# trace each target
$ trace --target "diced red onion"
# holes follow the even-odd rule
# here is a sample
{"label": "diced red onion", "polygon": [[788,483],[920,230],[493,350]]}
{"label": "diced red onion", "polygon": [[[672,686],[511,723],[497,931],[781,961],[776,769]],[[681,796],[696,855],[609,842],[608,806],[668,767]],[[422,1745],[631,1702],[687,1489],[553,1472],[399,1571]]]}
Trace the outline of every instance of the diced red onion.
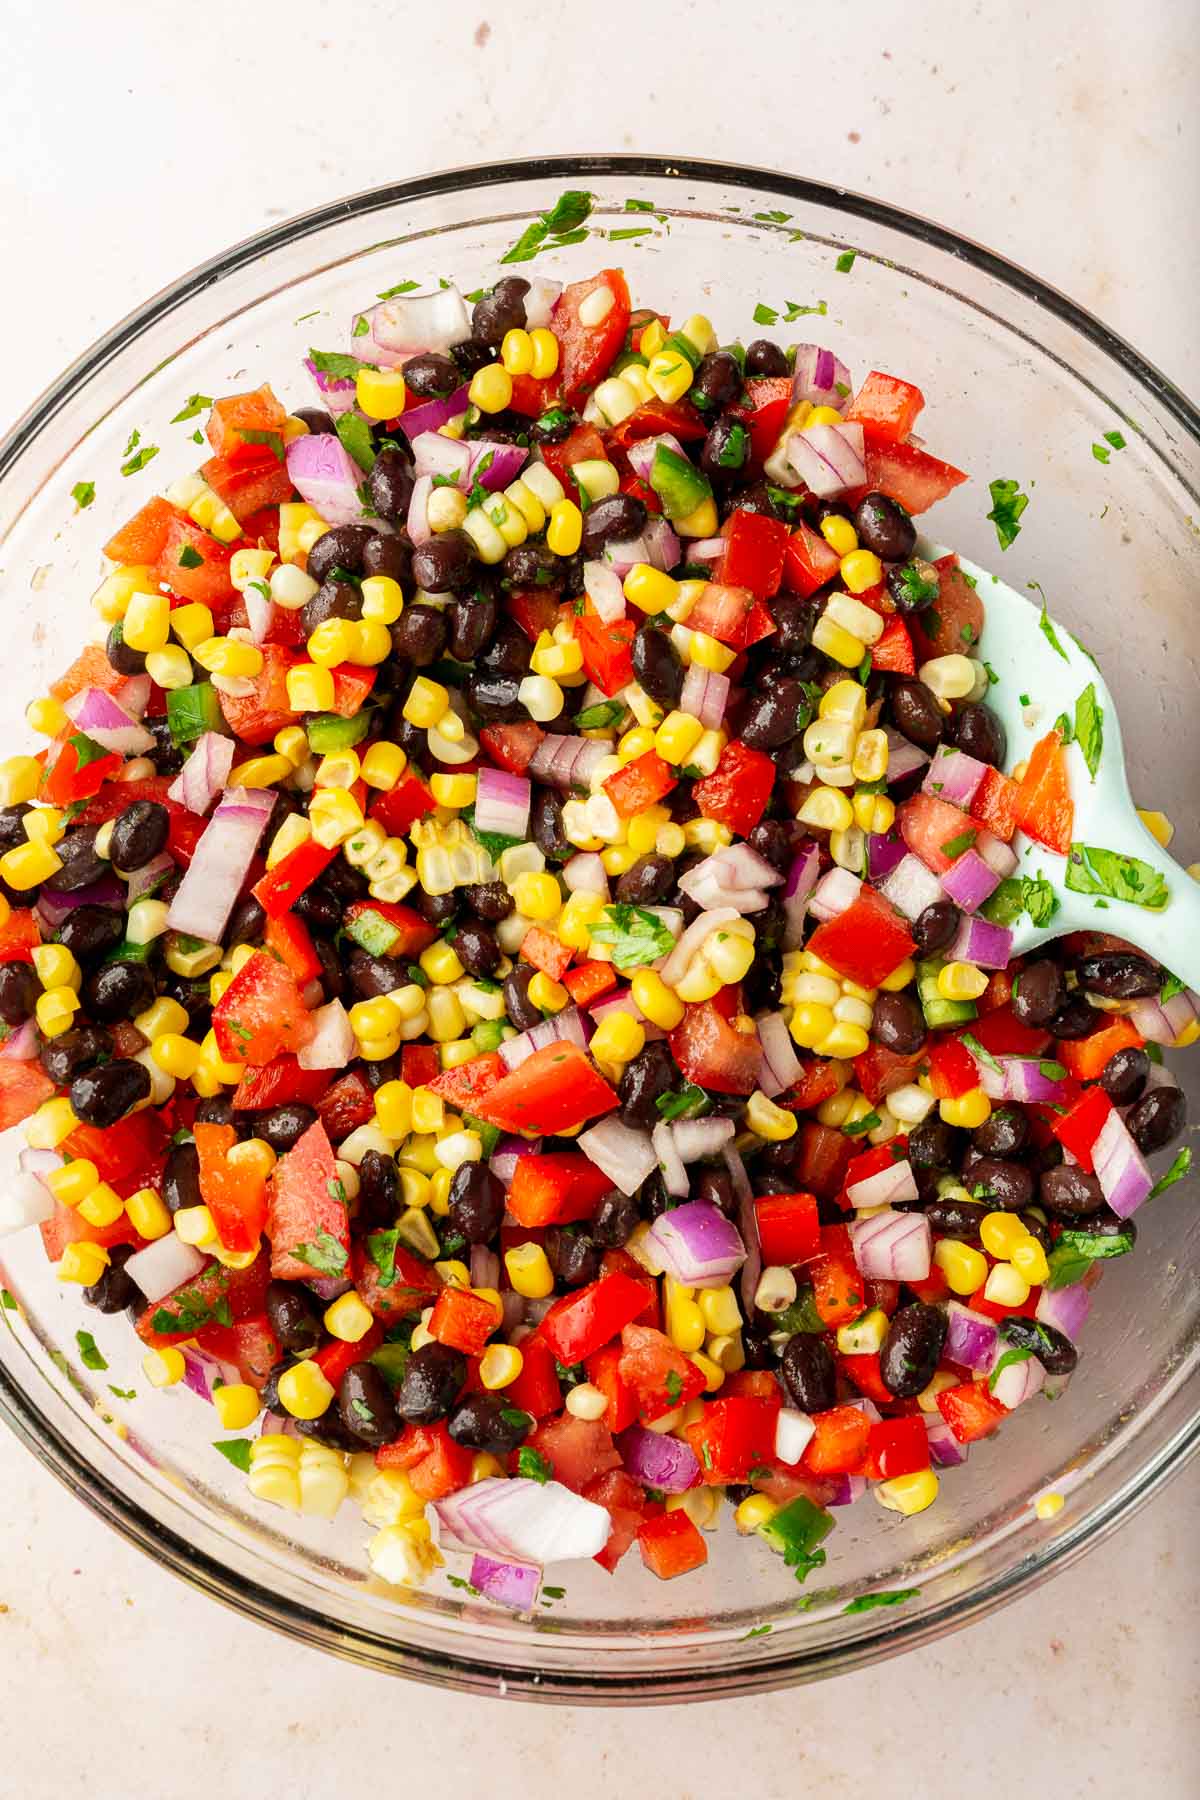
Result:
{"label": "diced red onion", "polygon": [[872,883],[880,882],[893,872],[908,853],[902,839],[870,832],[867,837],[867,875]]}
{"label": "diced red onion", "polygon": [[991,1370],[998,1331],[996,1322],[956,1301],[951,1301],[946,1309],[947,1333],[944,1349],[946,1359],[974,1372]]}
{"label": "diced red onion", "polygon": [[469,402],[469,384],[464,383],[449,396],[430,400],[417,407],[406,408],[399,420],[400,427],[408,437],[411,445],[415,438],[425,433],[438,432],[443,425],[466,412]]}
{"label": "diced red onion", "polygon": [[781,1408],[777,1416],[774,1446],[775,1459],[788,1464],[798,1463],[815,1434],[816,1428],[811,1418],[805,1413],[795,1408],[786,1406]]}
{"label": "diced red onion", "polygon": [[49,886],[43,887],[34,909],[36,918],[51,933],[56,932],[73,910],[81,905],[96,905],[105,906],[124,903],[125,890],[115,875],[106,875],[87,887],[70,891],[58,891]]}
{"label": "diced red onion", "polygon": [[[470,337],[471,327],[467,306],[457,288],[452,285],[428,295],[407,295],[393,297],[369,309],[362,315],[368,322],[368,337],[381,349],[398,357],[411,356],[424,351],[448,352],[452,346]],[[357,347],[367,341],[363,335],[354,336],[352,327],[352,354],[363,355]],[[378,358],[365,353],[363,360],[374,361]]]}
{"label": "diced red onion", "polygon": [[1112,1211],[1122,1218],[1131,1217],[1147,1199],[1154,1184],[1153,1178],[1142,1155],[1119,1113],[1114,1109],[1108,1115],[1092,1147],[1092,1155],[1097,1179]]}
{"label": "diced red onion", "polygon": [[601,554],[602,564],[608,567],[621,582],[633,567],[650,561],[649,549],[646,539],[643,535],[636,538],[616,543],[609,541],[604,547]]}
{"label": "diced red onion", "polygon": [[[31,1171],[18,1170],[8,1174],[0,1185],[0,1239],[50,1219],[55,1214],[56,1202],[54,1196],[39,1177]],[[56,1166],[61,1166],[61,1159],[56,1159]]]}
{"label": "diced red onion", "polygon": [[819,498],[827,498],[864,485],[866,481],[863,427],[858,422],[835,425],[823,424],[790,432],[786,441],[786,456],[792,468],[812,494]]}
{"label": "diced red onion", "polygon": [[406,526],[413,546],[419,548],[431,542],[434,534],[428,522],[428,503],[433,490],[432,476],[417,478],[414,484],[406,517]]}
{"label": "diced red onion", "polygon": [[721,673],[704,669],[696,662],[689,666],[683,682],[679,704],[680,710],[696,718],[707,729],[719,729],[724,717],[731,686],[729,678]]}
{"label": "diced red onion", "polygon": [[[1012,1410],[1041,1391],[1045,1381],[1046,1373],[1044,1366],[1036,1356],[1032,1355],[1007,1364],[993,1379],[989,1377],[988,1390],[993,1398],[1007,1409]],[[993,1354],[993,1370],[1010,1347],[998,1337]]]}
{"label": "diced red onion", "polygon": [[126,903],[129,907],[138,899],[153,892],[169,874],[173,873],[176,866],[168,851],[164,850],[137,870],[131,872],[126,879]]}
{"label": "diced red onion", "polygon": [[796,949],[802,944],[804,927],[811,893],[818,877],[820,865],[820,848],[814,840],[803,845],[793,861],[786,880],[783,899],[785,922],[782,946],[784,950]]}
{"label": "diced red onion", "polygon": [[17,1161],[19,1170],[24,1174],[32,1174],[44,1183],[49,1173],[53,1170],[64,1166],[64,1158],[57,1152],[47,1149],[36,1149],[32,1147],[26,1147],[20,1151]]}
{"label": "diced red onion", "polygon": [[686,872],[679,880],[680,889],[708,911],[721,907],[732,907],[740,914],[760,911],[767,904],[768,890],[782,882],[783,876],[744,841],[723,847]]}
{"label": "diced red onion", "polygon": [[832,351],[810,344],[796,345],[792,390],[792,405],[807,401],[816,406],[827,406],[844,413],[852,387],[849,369]]}
{"label": "diced red onion", "polygon": [[432,1503],[440,1524],[440,1541],[444,1547],[477,1550],[540,1567],[551,1562],[592,1557],[605,1547],[612,1527],[608,1510],[588,1501],[556,1481],[541,1482],[524,1478],[488,1477]]}
{"label": "diced red onion", "polygon": [[1002,880],[1010,876],[1017,867],[1018,859],[1011,846],[986,829],[978,830],[973,848],[988,865]]}
{"label": "diced red onion", "polygon": [[529,778],[490,766],[482,766],[478,769],[475,808],[475,824],[479,830],[498,833],[524,840],[528,831],[532,790]]}
{"label": "diced red onion", "polygon": [[327,1004],[319,1006],[311,1013],[315,1028],[313,1037],[297,1051],[297,1060],[300,1067],[308,1070],[341,1069],[347,1066],[355,1054],[355,1038],[346,1012],[341,1000],[336,998]]}
{"label": "diced red onion", "polygon": [[606,623],[612,623],[625,618],[626,606],[621,579],[615,569],[598,560],[588,560],[583,567],[584,588],[600,619]]}
{"label": "diced red onion", "polygon": [[920,1415],[924,1418],[928,1438],[931,1460],[937,1467],[959,1467],[966,1462],[969,1454],[969,1445],[959,1443],[941,1413],[936,1411]]}
{"label": "diced red onion", "polygon": [[629,989],[623,988],[594,1002],[587,1010],[592,1023],[597,1026],[610,1014],[619,1013],[631,1018],[642,1026],[647,1041],[662,1040],[666,1035],[664,1030],[650,1021],[636,1004]]}
{"label": "diced red onion", "polygon": [[1012,955],[1013,933],[1011,929],[974,915],[962,919],[947,954],[947,960],[969,961],[982,968],[1001,970],[1007,967]]}
{"label": "diced red onion", "polygon": [[1035,1316],[1037,1321],[1060,1331],[1073,1342],[1077,1342],[1091,1310],[1092,1292],[1080,1282],[1060,1289],[1042,1288]]}
{"label": "diced red onion", "polygon": [[732,1119],[714,1116],[701,1118],[676,1120],[670,1126],[675,1148],[682,1162],[686,1165],[716,1156],[725,1144],[732,1141],[736,1129]]}
{"label": "diced red onion", "polygon": [[206,731],[201,735],[179,774],[168,789],[168,798],[182,805],[193,814],[204,816],[215,797],[225,788],[232,767],[235,744],[232,738],[213,731]]}
{"label": "diced red onion", "polygon": [[124,710],[134,718],[139,720],[143,718],[150,699],[152,690],[154,685],[149,675],[141,674],[126,678],[115,691],[113,696]]}
{"label": "diced red onion", "polygon": [[469,1267],[472,1288],[482,1288],[499,1289],[500,1277],[500,1262],[495,1252],[483,1244],[476,1243],[471,1245]]}
{"label": "diced red onion", "polygon": [[482,438],[467,441],[465,447],[469,450],[471,478],[487,491],[498,491],[508,486],[515,480],[528,458],[528,450],[521,445]]}
{"label": "diced red onion", "polygon": [[276,799],[273,790],[227,788],[200,839],[168,912],[168,927],[219,944],[254,856],[261,836]]}
{"label": "diced red onion", "polygon": [[770,1100],[793,1086],[801,1077],[802,1070],[789,1029],[781,1013],[775,1012],[758,1017],[756,1025],[763,1054],[758,1086]]}
{"label": "diced red onion", "polygon": [[747,1255],[739,1279],[739,1292],[743,1308],[748,1319],[754,1310],[756,1293],[763,1266],[757,1218],[752,1188],[740,1153],[731,1143],[722,1148],[722,1157],[730,1177],[737,1206],[737,1227]]}
{"label": "diced red onion", "polygon": [[643,534],[647,552],[645,560],[658,570],[668,572],[679,563],[681,556],[681,543],[670,523],[663,516],[651,516]]}
{"label": "diced red onion", "polygon": [[635,474],[648,483],[657,448],[660,444],[680,457],[686,456],[682,446],[674,435],[668,432],[643,439],[629,446],[627,451],[628,461]]}
{"label": "diced red onion", "polygon": [[301,496],[330,525],[348,524],[360,520],[363,510],[358,490],[364,478],[363,472],[345,450],[339,438],[334,433],[308,433],[288,441],[285,452],[288,475]]}
{"label": "diced red onion", "polygon": [[1172,1047],[1183,1032],[1200,1014],[1200,1005],[1191,990],[1182,990],[1164,1004],[1149,998],[1138,999],[1132,1006],[1129,1014],[1131,1021],[1144,1038],[1161,1046]]}
{"label": "diced red onion", "polygon": [[651,1139],[667,1194],[677,1198],[686,1197],[690,1190],[689,1176],[676,1148],[670,1125],[661,1121],[653,1129]]}
{"label": "diced red onion", "polygon": [[305,1285],[325,1304],[329,1304],[350,1290],[354,1284],[349,1276],[319,1276],[311,1279]]}
{"label": "diced red onion", "polygon": [[205,1264],[206,1256],[172,1232],[152,1242],[129,1258],[125,1266],[130,1276],[150,1304],[157,1302],[194,1277]]}
{"label": "diced red onion", "polygon": [[489,1160],[489,1168],[506,1187],[511,1185],[517,1162],[522,1155],[539,1153],[542,1139],[530,1140],[513,1137],[506,1137],[499,1140]]}
{"label": "diced red onion", "polygon": [[600,855],[593,852],[578,852],[563,865],[562,874],[564,883],[569,893],[581,892],[601,895],[608,899],[610,891],[608,876]]}
{"label": "diced red onion", "polygon": [[501,1329],[503,1336],[511,1342],[517,1341],[511,1336],[517,1327],[524,1324],[527,1303],[524,1298],[511,1289],[502,1289],[501,1293],[502,1321]]}
{"label": "diced red onion", "polygon": [[860,1412],[873,1424],[881,1422],[882,1416],[876,1403],[867,1396],[857,1395],[843,1402],[849,1407]]}
{"label": "diced red onion", "polygon": [[922,784],[922,791],[935,795],[967,812],[986,771],[986,764],[954,747],[939,743],[927,769]]}
{"label": "diced red onion", "polygon": [[251,641],[259,646],[266,641],[274,623],[277,609],[266,582],[254,579],[243,588],[242,597],[246,610]]}
{"label": "diced red onion", "polygon": [[940,878],[944,892],[966,914],[974,913],[995,890],[1001,878],[972,847],[965,850]]}
{"label": "diced red onion", "polygon": [[447,436],[437,431],[424,431],[411,440],[415,473],[418,477],[437,476],[442,478],[438,486],[451,481],[457,490],[465,494],[471,486],[470,471],[473,451],[468,443]]}
{"label": "diced red onion", "polygon": [[235,1366],[193,1346],[183,1346],[182,1351],[185,1367],[183,1381],[190,1391],[211,1404],[215,1387],[219,1384],[237,1383],[241,1377]]}
{"label": "diced red onion", "polygon": [[525,325],[528,331],[548,327],[563,289],[563,283],[543,276],[530,277],[529,288],[524,297]]}
{"label": "diced red onion", "polygon": [[828,1506],[841,1506],[853,1504],[862,1498],[866,1491],[868,1484],[866,1478],[860,1476],[842,1475],[830,1479],[833,1490],[827,1501]]}
{"label": "diced red onion", "polygon": [[65,701],[65,711],[79,731],[108,751],[125,756],[139,755],[152,748],[155,741],[152,735],[105,690],[88,686]]}
{"label": "diced red onion", "polygon": [[928,1220],[923,1214],[888,1211],[852,1223],[849,1227],[856,1264],[866,1279],[922,1281],[928,1278],[932,1253],[932,1234]]}
{"label": "diced red onion", "polygon": [[516,1069],[538,1050],[559,1041],[572,1043],[585,1050],[591,1030],[590,1020],[585,1024],[584,1017],[575,1006],[570,1006],[517,1036],[500,1044],[499,1053],[508,1071]]}
{"label": "diced red onion", "polygon": [[700,1484],[702,1479],[699,1462],[689,1444],[680,1439],[650,1430],[635,1423],[617,1435],[614,1442],[627,1472],[644,1485],[670,1494],[683,1493]]}
{"label": "diced red onion", "polygon": [[686,929],[659,969],[660,976],[668,986],[673,986],[682,976],[694,955],[712,931],[741,916],[734,907],[724,906],[701,913]]}
{"label": "diced red onion", "polygon": [[473,1559],[468,1584],[493,1603],[523,1613],[529,1613],[535,1604],[541,1580],[541,1569],[529,1565],[504,1562],[477,1552]]}
{"label": "diced red onion", "polygon": [[688,546],[687,561],[696,563],[713,564],[720,560],[727,547],[727,541],[722,535],[691,541]]}
{"label": "diced red onion", "polygon": [[856,1182],[846,1190],[848,1199],[856,1210],[883,1205],[890,1206],[918,1199],[918,1189],[910,1162],[905,1158],[895,1161],[879,1172]]}
{"label": "diced red onion", "polygon": [[891,726],[885,726],[889,750],[887,782],[890,787],[923,767],[929,760],[928,754]]}
{"label": "diced red onion", "polygon": [[913,922],[930,905],[944,898],[941,882],[916,855],[908,852],[886,878],[878,882],[879,890],[904,917]]}
{"label": "diced red onion", "polygon": [[811,895],[808,905],[810,913],[822,922],[833,919],[849,909],[858,898],[863,885],[861,879],[848,870],[835,866],[823,876]]}
{"label": "diced red onion", "polygon": [[610,1115],[579,1135],[577,1142],[580,1149],[613,1183],[623,1194],[632,1195],[658,1166],[658,1158],[649,1133],[627,1127]]}
{"label": "diced red onion", "polygon": [[661,1214],[651,1227],[648,1236],[655,1246],[665,1271],[682,1285],[694,1288],[725,1286],[746,1260],[746,1248],[734,1224],[717,1206],[705,1201],[692,1201]]}
{"label": "diced red onion", "polygon": [[529,766],[529,773],[536,779],[564,789],[573,787],[588,788],[594,768],[611,752],[607,743],[578,736],[566,736],[550,733],[541,740]]}
{"label": "diced red onion", "polygon": [[311,358],[305,357],[302,364],[308,372],[329,415],[335,419],[353,409],[356,404],[356,383],[354,379],[334,377],[319,370]]}
{"label": "diced red onion", "polygon": [[1005,1098],[1024,1104],[1059,1103],[1065,1094],[1065,1083],[1063,1079],[1046,1075],[1042,1070],[1039,1059],[1013,1056],[999,1058],[1005,1077]]}
{"label": "diced red onion", "polygon": [[39,1046],[37,1028],[34,1020],[31,1016],[11,1031],[0,1047],[0,1058],[11,1061],[24,1062],[33,1060],[39,1053]]}

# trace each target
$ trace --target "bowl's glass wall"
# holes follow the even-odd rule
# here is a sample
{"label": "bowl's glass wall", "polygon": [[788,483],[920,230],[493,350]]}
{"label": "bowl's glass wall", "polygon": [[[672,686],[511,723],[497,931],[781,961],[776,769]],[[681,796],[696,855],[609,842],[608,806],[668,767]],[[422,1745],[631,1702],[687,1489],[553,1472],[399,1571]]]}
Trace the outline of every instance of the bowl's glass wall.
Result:
{"label": "bowl's glass wall", "polygon": [[[480,286],[529,218],[569,185],[594,189],[598,230],[650,226],[651,234],[607,246],[598,235],[532,265],[569,280],[607,261],[625,265],[637,298],[674,313],[709,311],[722,337],[752,336],[755,303],[827,307],[778,331],[832,346],[858,375],[875,366],[916,379],[930,399],[920,427],[928,443],[974,476],[934,515],[935,534],[1020,584],[1039,580],[1054,611],[1097,652],[1120,705],[1136,796],[1174,816],[1185,862],[1200,855],[1196,799],[1200,743],[1194,627],[1198,452],[1184,402],[1135,358],[989,258],[864,201],[738,171],[595,163],[469,174],[380,192],[279,229],[181,284],[84,359],[0,450],[0,550],[7,668],[0,698],[3,743],[27,742],[21,709],[93,628],[87,600],[101,573],[100,545],[123,515],[202,456],[172,417],[189,397],[268,381],[295,406],[312,401],[298,361],[309,345],[340,349],[350,310],[403,279]],[[638,1699],[744,1689],[848,1666],[969,1618],[1093,1540],[1181,1458],[1195,1429],[1187,1389],[1200,1321],[1194,1185],[1184,1182],[1143,1214],[1140,1250],[1104,1280],[1068,1398],[1031,1404],[945,1482],[938,1506],[906,1522],[866,1501],[840,1514],[827,1568],[801,1593],[780,1561],[723,1525],[698,1576],[661,1585],[631,1556],[613,1580],[591,1565],[560,1574],[567,1593],[530,1622],[510,1619],[439,1580],[422,1593],[385,1591],[367,1577],[362,1523],[315,1524],[247,1503],[244,1482],[211,1447],[213,1417],[188,1397],[147,1393],[126,1322],[86,1316],[111,1368],[99,1376],[77,1366],[78,1296],[56,1284],[35,1238],[6,1241],[0,1269],[26,1314],[0,1330],[0,1404],[34,1449],[116,1524],[214,1593],[337,1652],[405,1672],[495,1691]],[[988,479],[1015,476],[1031,497],[1017,544],[1002,557],[986,515]],[[904,1585],[922,1591],[902,1609],[843,1616],[855,1595]],[[132,430],[161,451],[146,473],[123,479],[117,469]],[[1053,1485],[1067,1502],[1052,1524],[1036,1523],[1030,1499]],[[1102,467],[1090,445],[1117,427],[1128,445]],[[95,505],[76,514],[69,490],[82,479],[96,481]],[[624,213],[626,197],[652,201],[661,214]],[[136,1404],[113,1399],[108,1383],[140,1390]],[[833,267],[844,247],[859,252],[849,275]],[[123,1418],[124,1439],[101,1414]]]}

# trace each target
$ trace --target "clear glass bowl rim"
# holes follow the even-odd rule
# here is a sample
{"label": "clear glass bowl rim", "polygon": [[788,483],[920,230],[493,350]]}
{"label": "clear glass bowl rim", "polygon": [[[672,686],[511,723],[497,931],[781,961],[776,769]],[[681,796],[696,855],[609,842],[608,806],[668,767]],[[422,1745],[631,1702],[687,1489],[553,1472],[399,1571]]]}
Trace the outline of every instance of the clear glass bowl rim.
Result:
{"label": "clear glass bowl rim", "polygon": [[[1084,336],[1149,392],[1193,440],[1200,441],[1200,412],[1173,382],[1105,323],[1035,275],[971,239],[867,194],[748,165],[660,156],[587,154],[467,165],[361,191],[272,225],[201,263],[130,312],[63,371],[0,439],[0,481],[8,474],[64,404],[112,359],[196,294],[261,257],[339,224],[403,203],[530,178],[585,184],[589,177],[645,178],[668,183],[712,182],[825,207],[892,231],[969,264]],[[765,1643],[754,1661],[730,1670],[720,1685],[684,1669],[646,1672],[635,1688],[627,1672],[554,1669],[533,1682],[530,1671],[513,1668],[505,1690],[511,1697],[563,1702],[652,1703],[745,1695],[856,1668],[930,1641],[977,1620],[1068,1567],[1121,1526],[1200,1450],[1200,1410],[1115,1493],[1080,1516],[1075,1528],[973,1589],[911,1619],[887,1610],[850,1642],[771,1656]],[[495,1672],[451,1653],[396,1641],[330,1618],[241,1576],[236,1583],[221,1563],[154,1519],[97,1471],[31,1402],[0,1363],[0,1417],[48,1470],[127,1540],[205,1594],[292,1638],[366,1666],[469,1692],[496,1695]]]}

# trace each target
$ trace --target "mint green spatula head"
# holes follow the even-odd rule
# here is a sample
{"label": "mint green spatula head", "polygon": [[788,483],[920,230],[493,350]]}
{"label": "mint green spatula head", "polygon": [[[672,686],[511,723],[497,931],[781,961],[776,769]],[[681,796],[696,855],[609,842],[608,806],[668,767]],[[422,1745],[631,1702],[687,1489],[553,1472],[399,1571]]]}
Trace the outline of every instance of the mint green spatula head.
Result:
{"label": "mint green spatula head", "polygon": [[[1020,860],[1013,882],[1047,884],[1025,887],[1027,904],[1009,921],[1016,955],[1074,930],[1101,930],[1131,941],[1193,989],[1200,988],[1200,888],[1157,842],[1141,821],[1129,789],[1117,710],[1097,664],[1066,628],[998,578],[960,555],[959,566],[975,583],[986,614],[981,650],[993,678],[985,700],[1006,726],[1009,768],[1027,758],[1038,741],[1058,722],[1072,740],[1067,751],[1074,808],[1073,847],[1067,859],[1017,833],[1013,846]],[[928,545],[922,553],[935,557],[946,552]],[[1016,889],[1003,890],[1016,906]]]}

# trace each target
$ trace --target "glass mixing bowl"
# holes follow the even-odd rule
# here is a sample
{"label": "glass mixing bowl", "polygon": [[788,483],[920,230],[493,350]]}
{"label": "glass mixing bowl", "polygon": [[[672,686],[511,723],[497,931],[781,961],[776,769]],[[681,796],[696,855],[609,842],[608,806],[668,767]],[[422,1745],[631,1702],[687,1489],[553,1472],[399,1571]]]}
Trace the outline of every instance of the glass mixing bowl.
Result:
{"label": "glass mixing bowl", "polygon": [[[573,158],[463,170],[380,188],[268,230],[182,278],[112,331],[59,379],[0,446],[0,552],[14,665],[0,699],[1,742],[26,744],[22,705],[71,659],[95,623],[87,602],[103,568],[99,546],[134,506],[201,459],[189,440],[197,421],[171,422],[189,397],[270,382],[295,406],[313,401],[299,360],[309,346],[341,348],[350,310],[402,280],[482,285],[529,220],[569,187],[597,195],[586,241],[540,256],[531,268],[570,280],[608,261],[625,265],[637,302],[712,315],[722,337],[751,336],[756,303],[780,313],[780,338],[811,337],[834,348],[858,375],[875,366],[916,380],[930,399],[920,426],[933,448],[973,474],[935,514],[935,534],[1016,583],[1039,580],[1053,610],[1097,652],[1120,705],[1135,794],[1178,821],[1181,862],[1196,858],[1200,720],[1194,634],[1200,419],[1170,383],[1080,309],[983,249],[872,200],[759,170],[634,158]],[[190,1395],[148,1392],[128,1323],[84,1311],[47,1265],[35,1232],[5,1241],[1,1273],[22,1309],[0,1313],[0,1411],[34,1453],[115,1528],[198,1587],[292,1636],[371,1666],[477,1692],[577,1700],[657,1701],[752,1691],[855,1667],[977,1619],[1094,1546],[1175,1470],[1197,1444],[1198,1226],[1193,1184],[1181,1183],[1141,1214],[1138,1252],[1104,1278],[1069,1393],[1053,1405],[1038,1399],[944,1479],[936,1507],[907,1521],[866,1500],[840,1512],[827,1565],[802,1589],[765,1546],[736,1539],[728,1511],[698,1574],[663,1585],[631,1554],[613,1579],[591,1564],[554,1571],[565,1592],[526,1621],[494,1610],[441,1578],[419,1593],[387,1590],[369,1576],[357,1507],[328,1525],[248,1502],[245,1480],[212,1448],[215,1420]],[[1031,499],[1017,543],[1002,557],[986,515],[991,478],[1016,477]],[[117,472],[133,430],[162,451],[146,473],[125,479]],[[904,1606],[846,1612],[858,1597],[896,1588],[920,1590]],[[81,1367],[74,1334],[85,1324],[110,1364],[102,1374]],[[1032,1501],[1050,1487],[1066,1496],[1056,1518],[1039,1523]],[[1116,428],[1127,444],[1102,465],[1090,447]],[[77,513],[69,495],[78,480],[96,481],[96,503]],[[1200,1058],[1182,1058],[1180,1074],[1200,1099]],[[849,274],[834,266],[845,249],[858,252]],[[135,1402],[118,1400],[108,1385],[139,1390]],[[795,306],[821,311],[785,324]]]}

